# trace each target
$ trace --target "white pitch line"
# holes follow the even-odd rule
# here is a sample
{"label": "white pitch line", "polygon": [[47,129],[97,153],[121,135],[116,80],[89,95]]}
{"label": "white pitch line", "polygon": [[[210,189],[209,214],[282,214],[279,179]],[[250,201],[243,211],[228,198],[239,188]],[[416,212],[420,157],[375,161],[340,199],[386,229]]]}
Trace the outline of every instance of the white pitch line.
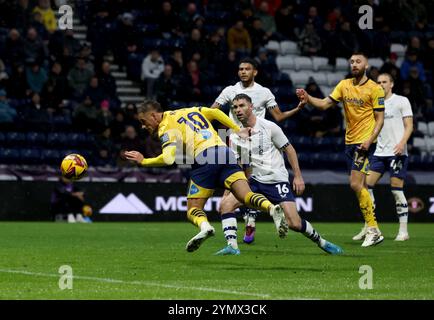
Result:
{"label": "white pitch line", "polygon": [[[202,287],[193,287],[164,284],[152,282],[142,281],[127,281],[115,279],[84,276],[73,275],[73,279],[79,279],[86,280],[103,282],[108,283],[118,283],[130,285],[135,285],[152,286],[166,288],[171,288],[179,290],[191,290],[213,292],[240,295],[253,296],[263,298],[270,298],[270,294],[260,294],[245,292],[234,291],[230,290],[218,289]],[[52,277],[59,278],[63,274],[53,274],[33,272],[26,271],[22,270],[0,269],[0,272],[5,273],[21,274],[26,275],[33,276],[48,277]]]}

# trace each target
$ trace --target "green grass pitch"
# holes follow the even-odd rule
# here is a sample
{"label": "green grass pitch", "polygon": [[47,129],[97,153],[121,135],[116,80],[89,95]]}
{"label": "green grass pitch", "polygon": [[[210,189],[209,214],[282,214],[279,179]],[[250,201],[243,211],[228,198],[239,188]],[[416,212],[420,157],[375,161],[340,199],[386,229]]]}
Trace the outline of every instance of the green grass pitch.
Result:
{"label": "green grass pitch", "polygon": [[[360,248],[360,242],[353,242],[350,238],[360,230],[361,224],[339,223],[313,223],[317,230],[327,239],[343,247],[345,253],[341,256],[329,256],[302,235],[291,232],[287,239],[279,239],[275,233],[272,222],[258,224],[256,242],[251,245],[240,244],[241,256],[213,256],[215,252],[225,245],[220,223],[212,222],[216,229],[216,236],[206,241],[198,251],[191,253],[185,252],[185,244],[198,230],[187,222],[171,223],[116,223],[70,224],[27,222],[0,222],[0,299],[217,299],[252,299],[256,300],[283,299],[434,299],[434,224],[409,224],[410,242],[398,243],[393,241],[399,224],[380,224],[386,241],[376,247]],[[72,266],[73,278],[72,289],[60,290],[59,285],[59,268],[62,264]],[[359,289],[359,278],[365,275],[358,271],[361,265],[369,265],[372,269],[373,289]]]}

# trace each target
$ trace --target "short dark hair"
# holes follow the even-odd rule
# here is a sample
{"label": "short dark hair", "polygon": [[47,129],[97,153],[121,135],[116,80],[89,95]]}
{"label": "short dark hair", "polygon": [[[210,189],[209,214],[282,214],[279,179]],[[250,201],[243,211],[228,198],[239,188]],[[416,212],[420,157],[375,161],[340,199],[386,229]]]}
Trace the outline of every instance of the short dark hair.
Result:
{"label": "short dark hair", "polygon": [[145,113],[149,111],[163,112],[163,110],[160,103],[154,100],[146,100],[141,104],[139,105],[137,113]]}
{"label": "short dark hair", "polygon": [[[379,77],[380,76],[387,76],[392,84],[393,82],[394,84],[394,80],[391,74],[384,72],[386,73],[381,73],[377,76]],[[378,77],[377,80],[378,82]]]}
{"label": "short dark hair", "polygon": [[242,93],[238,94],[233,98],[233,101],[238,100],[244,99],[250,103],[251,104],[252,104],[252,100],[250,96],[246,94]]}
{"label": "short dark hair", "polygon": [[258,64],[256,60],[252,58],[248,57],[241,59],[239,63],[240,66],[243,63],[247,63],[252,65],[255,70],[257,70],[258,66]]}
{"label": "short dark hair", "polygon": [[367,59],[369,59],[368,55],[367,54],[367,53],[360,51],[356,51],[352,53],[351,56],[356,55],[361,55],[365,57]]}

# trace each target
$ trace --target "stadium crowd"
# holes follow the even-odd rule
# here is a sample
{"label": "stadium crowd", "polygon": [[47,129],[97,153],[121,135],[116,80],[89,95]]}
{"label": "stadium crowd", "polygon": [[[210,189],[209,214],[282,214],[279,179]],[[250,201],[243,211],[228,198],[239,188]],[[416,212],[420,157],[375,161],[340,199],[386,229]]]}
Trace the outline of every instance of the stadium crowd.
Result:
{"label": "stadium crowd", "polygon": [[[255,81],[270,88],[283,111],[295,107],[297,100],[291,74],[282,72],[276,62],[277,52],[266,47],[269,41],[296,41],[301,56],[326,57],[330,68],[334,68],[339,57],[348,58],[353,51],[361,50],[384,61],[383,65],[369,69],[368,76],[375,80],[379,73],[387,72],[393,75],[395,82],[394,92],[409,98],[416,121],[434,122],[433,92],[434,86],[434,17],[427,14],[434,11],[434,2],[418,0],[369,0],[365,2],[373,7],[374,23],[372,31],[358,28],[358,1],[342,0],[323,1],[317,0],[243,0],[195,1],[183,0],[163,1],[151,0],[145,1],[131,0],[71,1],[75,15],[87,28],[86,42],[76,39],[74,30],[58,30],[56,10],[65,1],[35,0],[0,1],[0,123],[0,163],[57,163],[64,149],[81,151],[93,166],[126,166],[131,164],[124,160],[123,151],[130,149],[140,150],[147,157],[152,157],[162,152],[158,142],[141,130],[134,103],[123,105],[118,95],[116,80],[111,71],[110,55],[120,71],[125,71],[129,79],[139,83],[144,96],[156,99],[167,109],[196,105],[211,105],[224,87],[237,82],[238,61],[245,56],[255,57],[260,67]],[[300,154],[301,165],[309,168],[309,152],[341,151],[344,130],[341,110],[338,106],[322,112],[308,106],[295,116],[280,125]],[[317,97],[328,95],[311,77],[306,85],[307,93]],[[406,45],[405,58],[398,64],[398,55],[390,49],[393,42]],[[414,147],[410,152],[416,165],[423,165],[422,151]],[[341,156],[326,160],[328,166],[340,168]],[[416,131],[413,137],[423,137],[423,133]]]}

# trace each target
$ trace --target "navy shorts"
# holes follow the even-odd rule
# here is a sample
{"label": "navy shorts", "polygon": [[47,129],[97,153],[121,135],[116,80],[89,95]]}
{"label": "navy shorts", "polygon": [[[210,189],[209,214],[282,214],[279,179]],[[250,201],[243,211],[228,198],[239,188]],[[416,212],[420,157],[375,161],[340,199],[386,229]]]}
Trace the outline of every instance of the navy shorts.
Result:
{"label": "navy shorts", "polygon": [[360,171],[364,173],[368,173],[370,165],[370,160],[375,152],[376,144],[371,144],[369,149],[366,151],[359,150],[358,148],[361,144],[349,144],[345,146],[345,152],[347,163],[347,169],[350,175],[351,170]]}
{"label": "navy shorts", "polygon": [[188,191],[188,198],[206,198],[212,195],[214,190],[218,187],[229,189],[232,183],[240,179],[247,180],[241,166],[237,164],[236,156],[232,150],[225,146],[218,146],[205,149],[201,154],[196,157],[195,162],[192,166]]}
{"label": "navy shorts", "polygon": [[398,156],[376,156],[374,155],[371,160],[370,169],[372,171],[377,172],[383,175],[387,169],[391,177],[395,177],[401,179],[405,179],[407,173],[408,161],[408,156],[404,155]]}
{"label": "navy shorts", "polygon": [[261,183],[251,177],[249,180],[249,184],[253,192],[262,194],[270,201],[274,204],[278,204],[282,202],[290,201],[294,202],[295,200],[294,196],[291,190],[291,184],[288,182],[283,182],[271,184],[267,184]]}

